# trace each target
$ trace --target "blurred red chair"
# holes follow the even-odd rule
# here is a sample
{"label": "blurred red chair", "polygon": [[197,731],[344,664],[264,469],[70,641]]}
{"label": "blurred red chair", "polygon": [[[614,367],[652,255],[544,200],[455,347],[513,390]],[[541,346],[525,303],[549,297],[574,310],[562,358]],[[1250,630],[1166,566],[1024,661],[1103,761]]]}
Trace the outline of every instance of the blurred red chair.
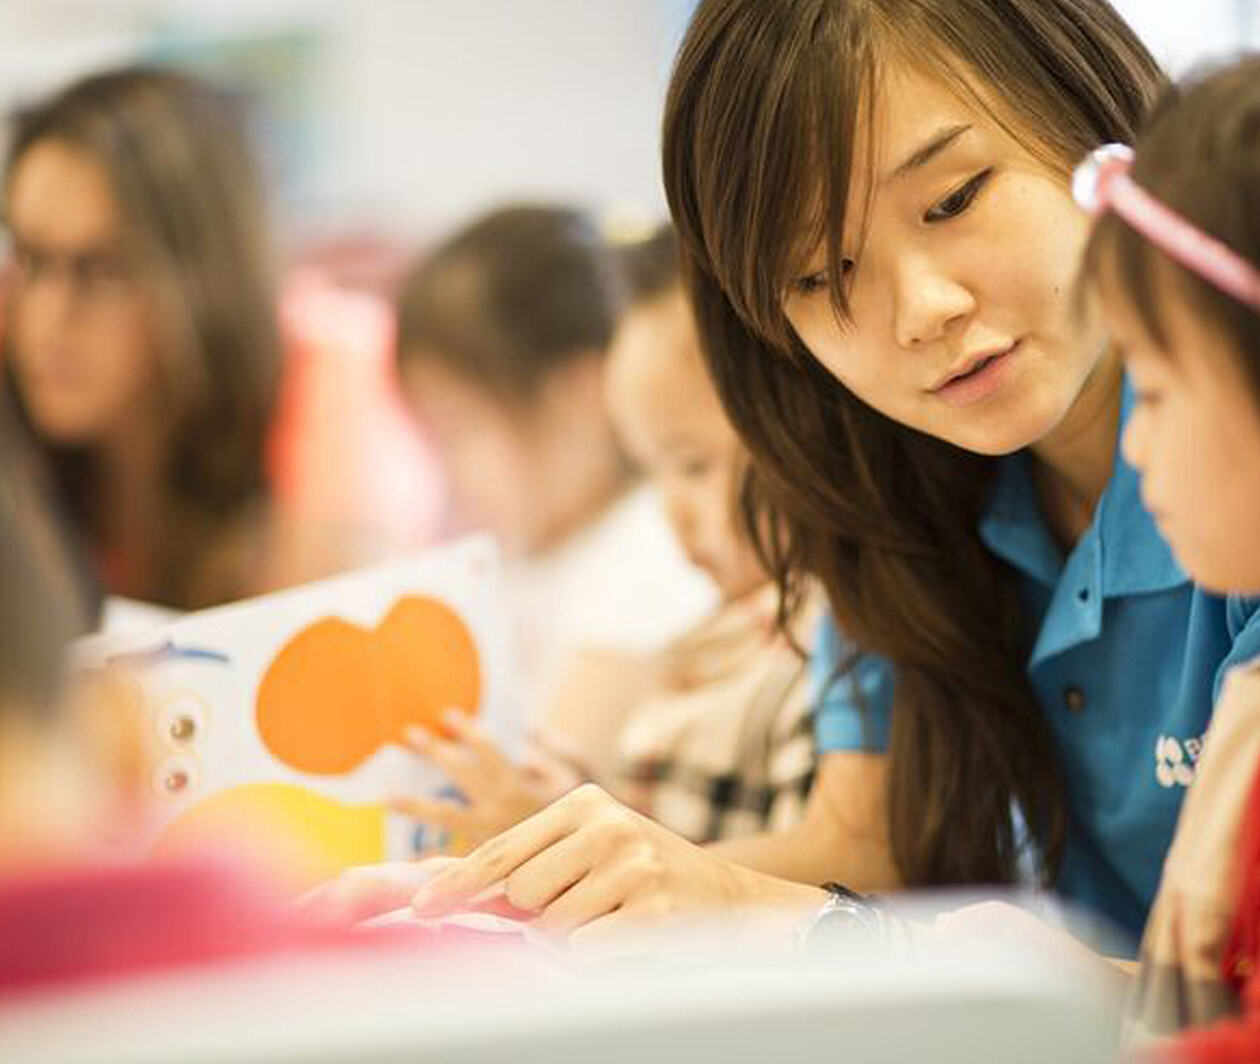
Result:
{"label": "blurred red chair", "polygon": [[397,380],[393,351],[395,322],[391,304],[380,295],[335,286],[320,269],[305,267],[292,272],[281,295],[280,320],[285,346],[285,366],[268,452],[268,471],[280,523],[294,532],[303,578],[423,546],[436,538],[445,514],[445,488],[431,444],[407,410]]}

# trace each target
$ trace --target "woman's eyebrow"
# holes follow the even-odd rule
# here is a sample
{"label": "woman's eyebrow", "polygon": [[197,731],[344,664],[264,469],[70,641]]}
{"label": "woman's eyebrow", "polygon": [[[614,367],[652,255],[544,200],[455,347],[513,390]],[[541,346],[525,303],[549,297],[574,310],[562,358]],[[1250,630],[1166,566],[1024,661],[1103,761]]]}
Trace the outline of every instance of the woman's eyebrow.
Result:
{"label": "woman's eyebrow", "polygon": [[917,149],[893,170],[889,176],[889,180],[903,178],[911,172],[924,166],[947,148],[959,137],[972,128],[970,124],[959,124],[940,129],[924,144]]}

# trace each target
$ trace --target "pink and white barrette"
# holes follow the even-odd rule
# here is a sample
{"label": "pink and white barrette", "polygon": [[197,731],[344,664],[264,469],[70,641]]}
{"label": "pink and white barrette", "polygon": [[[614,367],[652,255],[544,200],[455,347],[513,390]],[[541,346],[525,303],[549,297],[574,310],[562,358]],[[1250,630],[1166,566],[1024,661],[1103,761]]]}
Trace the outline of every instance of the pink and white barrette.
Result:
{"label": "pink and white barrette", "polygon": [[1073,196],[1078,205],[1096,217],[1110,209],[1181,265],[1260,313],[1260,269],[1219,240],[1202,231],[1136,183],[1128,173],[1135,154],[1129,146],[1109,143],[1090,153],[1075,171],[1072,183]]}

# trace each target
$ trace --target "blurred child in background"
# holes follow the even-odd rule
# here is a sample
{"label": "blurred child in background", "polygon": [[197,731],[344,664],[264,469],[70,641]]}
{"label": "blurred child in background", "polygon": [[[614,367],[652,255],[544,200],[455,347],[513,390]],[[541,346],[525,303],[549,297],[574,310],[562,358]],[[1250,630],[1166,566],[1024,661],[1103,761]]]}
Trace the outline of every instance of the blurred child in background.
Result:
{"label": "blurred child in background", "polygon": [[277,887],[240,853],[218,850],[145,863],[128,860],[145,817],[148,771],[143,753],[140,704],[125,676],[110,669],[69,676],[66,659],[70,640],[84,633],[89,619],[81,605],[66,545],[35,484],[13,460],[13,449],[0,449],[0,1003],[19,993],[55,993],[71,987],[263,956],[395,947],[421,957],[438,948],[448,960],[453,949],[508,941],[468,930],[413,927],[351,928],[352,913],[325,913],[318,921],[290,905]]}
{"label": "blurred child in background", "polygon": [[[814,756],[805,659],[776,628],[779,599],[739,522],[739,494],[746,459],[704,368],[691,311],[680,283],[676,239],[669,227],[625,256],[630,300],[611,342],[605,388],[613,422],[626,451],[646,474],[687,557],[710,577],[722,601],[717,610],[639,666],[646,688],[612,735],[613,762],[597,779],[631,805],[693,841],[706,842],[789,826],[799,819],[812,777]],[[533,766],[514,767],[468,722],[454,723],[462,742],[449,743],[419,734],[416,748],[446,768],[469,804],[401,800],[399,808],[453,830],[462,840],[481,841],[533,813],[562,792]],[[609,720],[598,701],[605,687],[597,683],[584,693],[575,687],[572,698],[599,721]],[[807,642],[817,609],[808,602],[796,611],[791,630],[797,641]]]}
{"label": "blurred child in background", "polygon": [[334,933],[304,927],[226,866],[196,863],[145,867],[109,859],[106,841],[121,842],[136,823],[143,771],[138,760],[118,756],[137,739],[138,707],[126,698],[127,685],[102,676],[67,687],[64,661],[69,640],[85,631],[86,619],[70,589],[68,559],[51,520],[7,453],[0,454],[0,662],[0,995],[315,942]]}
{"label": "blurred child in background", "polygon": [[164,70],[133,68],[92,75],[17,115],[4,172],[4,208],[16,262],[4,326],[4,372],[32,436],[50,464],[60,501],[86,540],[106,591],[184,609],[225,601],[266,585],[268,523],[264,471],[264,440],[275,397],[279,360],[270,256],[260,184],[237,110],[226,98],[190,77]]}
{"label": "blurred child in background", "polygon": [[[1180,561],[1200,585],[1219,593],[1260,594],[1260,196],[1260,58],[1253,57],[1170,94],[1156,110],[1134,156],[1119,145],[1100,150],[1078,175],[1078,199],[1102,215],[1087,251],[1086,268],[1133,380],[1136,404],[1123,439],[1125,454],[1142,475],[1142,497]],[[1235,667],[1222,689],[1195,766],[1174,740],[1161,739],[1156,759],[1171,782],[1193,778],[1142,942],[1140,974],[1132,1009],[1135,1034],[1151,1036],[1189,1025],[1217,1023],[1177,1038],[1155,1054],[1160,1059],[1199,1061],[1260,1060],[1260,982],[1254,977],[1260,949],[1260,674],[1255,661]]]}
{"label": "blurred child in background", "polygon": [[[577,650],[651,652],[694,620],[712,599],[672,542],[657,500],[637,483],[616,440],[603,399],[605,362],[621,297],[621,279],[611,248],[583,213],[563,207],[521,205],[496,210],[469,224],[424,258],[405,281],[400,294],[398,347],[404,388],[421,422],[436,436],[460,522],[495,533],[509,558],[508,587],[517,629],[517,660],[526,714],[535,725],[547,721],[567,684]],[[607,697],[621,698],[637,686],[637,667],[623,670]],[[576,753],[591,737],[568,735]]]}

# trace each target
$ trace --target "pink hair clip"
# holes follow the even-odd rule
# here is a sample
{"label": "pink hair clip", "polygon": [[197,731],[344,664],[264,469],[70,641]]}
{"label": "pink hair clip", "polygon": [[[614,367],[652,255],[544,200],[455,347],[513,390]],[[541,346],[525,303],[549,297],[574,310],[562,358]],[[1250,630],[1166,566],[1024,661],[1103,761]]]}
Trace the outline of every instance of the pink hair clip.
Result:
{"label": "pink hair clip", "polygon": [[1107,144],[1090,153],[1075,171],[1072,183],[1073,196],[1078,205],[1096,217],[1110,209],[1177,262],[1243,303],[1260,312],[1260,270],[1230,247],[1199,229],[1133,181],[1128,173],[1134,157],[1133,149],[1121,144]]}

